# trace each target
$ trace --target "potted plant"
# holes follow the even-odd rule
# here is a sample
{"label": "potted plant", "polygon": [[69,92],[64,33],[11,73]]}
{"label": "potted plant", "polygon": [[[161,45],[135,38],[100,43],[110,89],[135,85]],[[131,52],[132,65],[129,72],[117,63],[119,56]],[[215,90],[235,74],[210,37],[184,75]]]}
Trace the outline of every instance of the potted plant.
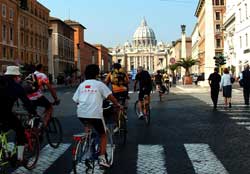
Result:
{"label": "potted plant", "polygon": [[183,67],[185,70],[185,75],[183,80],[184,84],[192,84],[192,77],[190,75],[190,68],[194,65],[200,61],[193,59],[190,57],[187,58],[185,59],[186,58],[181,58],[178,62],[177,60],[177,65]]}

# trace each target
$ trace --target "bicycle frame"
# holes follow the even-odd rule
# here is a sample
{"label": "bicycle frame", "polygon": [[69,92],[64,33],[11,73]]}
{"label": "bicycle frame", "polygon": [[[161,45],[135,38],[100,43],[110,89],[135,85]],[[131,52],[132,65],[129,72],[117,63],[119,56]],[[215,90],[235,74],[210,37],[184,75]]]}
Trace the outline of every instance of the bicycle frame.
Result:
{"label": "bicycle frame", "polygon": [[[9,162],[8,159],[17,153],[17,149],[15,145],[14,149],[10,149],[9,146],[7,139],[7,135],[9,134],[9,130],[8,132],[2,132],[0,135],[0,144],[1,142],[0,147],[1,145],[0,154],[0,162],[1,160],[0,166],[4,166],[5,165]],[[9,155],[6,157],[8,158],[4,159],[6,156],[3,155]]]}

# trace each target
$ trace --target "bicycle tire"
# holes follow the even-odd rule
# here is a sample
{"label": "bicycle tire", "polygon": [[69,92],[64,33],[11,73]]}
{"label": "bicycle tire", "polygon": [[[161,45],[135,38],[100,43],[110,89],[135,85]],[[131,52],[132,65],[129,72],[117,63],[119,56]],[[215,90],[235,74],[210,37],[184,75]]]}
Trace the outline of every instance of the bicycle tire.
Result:
{"label": "bicycle tire", "polygon": [[140,102],[137,100],[134,105],[134,110],[137,116],[138,118],[140,114],[138,103]]}
{"label": "bicycle tire", "polygon": [[119,119],[119,128],[118,133],[117,131],[114,135],[114,143],[117,145],[124,145],[126,144],[127,136],[127,122],[124,116],[122,114]]}
{"label": "bicycle tire", "polygon": [[147,126],[151,125],[150,124],[151,119],[150,114],[150,107],[147,103],[146,108],[146,114],[144,114],[145,119],[144,117],[144,119]]}
{"label": "bicycle tire", "polygon": [[62,135],[63,137],[62,129],[61,125],[58,119],[54,117],[52,117],[46,129],[45,128],[46,136],[46,137],[50,146],[54,148],[58,148],[60,144],[62,141]]}
{"label": "bicycle tire", "polygon": [[166,94],[169,94],[170,90],[169,86],[166,86]]}
{"label": "bicycle tire", "polygon": [[78,141],[75,146],[72,147],[75,147],[75,154],[73,154],[72,158],[73,164],[73,168],[74,174],[80,173],[84,173],[85,172],[84,170],[86,153],[89,147],[89,145],[88,141],[84,141],[86,140],[82,141]]}
{"label": "bicycle tire", "polygon": [[40,149],[40,145],[38,136],[33,132],[30,129],[27,133],[26,131],[26,136],[28,140],[28,144],[26,145],[25,145],[23,157],[24,161],[26,161],[27,162],[23,165],[26,169],[30,170],[34,168],[39,158]]}
{"label": "bicycle tire", "polygon": [[107,142],[106,153],[105,157],[110,166],[114,165],[113,164],[114,152],[113,135],[112,134],[109,130],[108,128],[106,132],[107,138]]}

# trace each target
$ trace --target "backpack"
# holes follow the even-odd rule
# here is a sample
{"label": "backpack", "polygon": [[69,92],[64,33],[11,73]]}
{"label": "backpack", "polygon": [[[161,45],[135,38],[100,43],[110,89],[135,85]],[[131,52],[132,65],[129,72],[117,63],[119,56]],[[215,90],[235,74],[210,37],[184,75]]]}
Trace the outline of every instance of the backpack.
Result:
{"label": "backpack", "polygon": [[26,77],[22,83],[22,85],[26,93],[27,94],[31,94],[38,91],[39,90],[39,86],[37,76],[33,73],[31,74],[30,74]]}
{"label": "backpack", "polygon": [[112,71],[111,74],[111,83],[119,86],[127,84],[126,83],[126,74],[120,70],[116,70],[116,69]]}

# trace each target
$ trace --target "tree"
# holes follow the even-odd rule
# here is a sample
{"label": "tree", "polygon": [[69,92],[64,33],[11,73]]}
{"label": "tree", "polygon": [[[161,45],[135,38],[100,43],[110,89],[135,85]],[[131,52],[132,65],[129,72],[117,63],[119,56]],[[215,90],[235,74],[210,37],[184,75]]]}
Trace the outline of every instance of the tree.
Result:
{"label": "tree", "polygon": [[178,62],[177,60],[177,64],[176,62],[177,66],[180,66],[184,68],[185,70],[185,76],[190,76],[190,68],[194,65],[199,62],[198,60],[194,59],[193,59],[190,57],[186,59],[185,58],[181,58]]}
{"label": "tree", "polygon": [[176,63],[174,64],[169,65],[169,67],[168,67],[171,71],[173,79],[173,84],[176,84],[176,80],[175,71],[177,69],[178,65]]}
{"label": "tree", "polygon": [[224,55],[221,54],[219,55],[214,56],[215,64],[216,67],[220,68],[221,66],[226,64],[226,60],[224,56]]}

